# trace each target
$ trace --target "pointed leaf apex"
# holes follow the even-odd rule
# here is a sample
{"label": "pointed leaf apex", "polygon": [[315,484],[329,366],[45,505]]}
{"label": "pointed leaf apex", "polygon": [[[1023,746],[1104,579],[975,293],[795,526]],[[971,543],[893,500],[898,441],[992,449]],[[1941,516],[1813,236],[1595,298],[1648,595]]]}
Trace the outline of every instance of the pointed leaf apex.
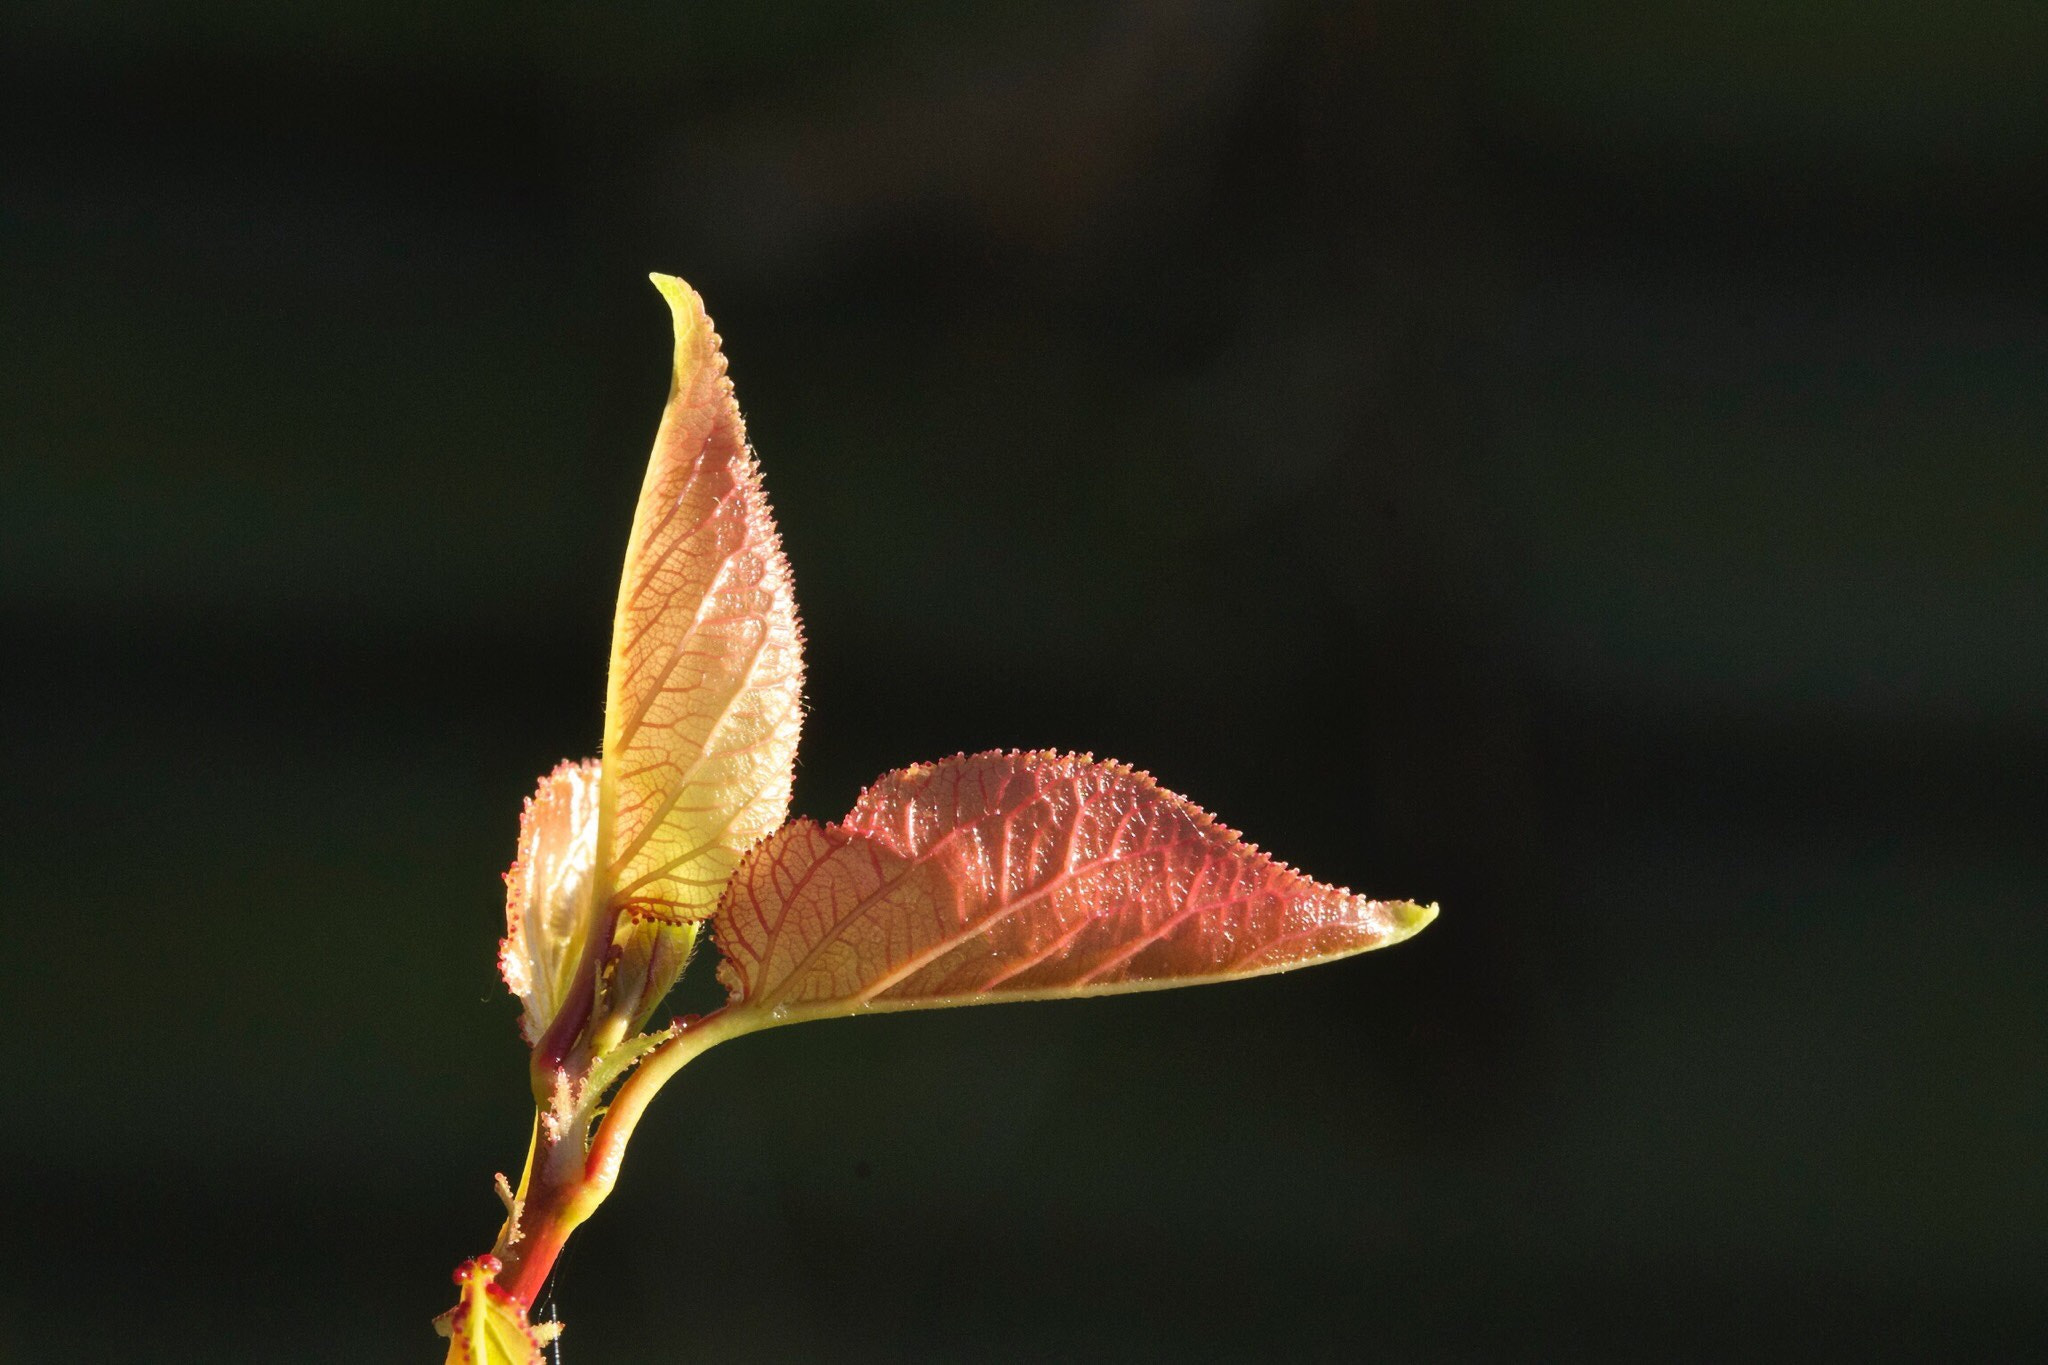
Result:
{"label": "pointed leaf apex", "polygon": [[670,307],[674,331],[674,363],[679,381],[695,364],[702,349],[699,335],[710,330],[711,324],[701,298],[691,286],[681,278],[656,272],[648,276]]}
{"label": "pointed leaf apex", "polygon": [[1435,903],[1424,905],[1411,902],[1397,902],[1389,905],[1388,909],[1398,928],[1397,935],[1388,942],[1393,942],[1413,936],[1434,921],[1440,913],[1440,906]]}

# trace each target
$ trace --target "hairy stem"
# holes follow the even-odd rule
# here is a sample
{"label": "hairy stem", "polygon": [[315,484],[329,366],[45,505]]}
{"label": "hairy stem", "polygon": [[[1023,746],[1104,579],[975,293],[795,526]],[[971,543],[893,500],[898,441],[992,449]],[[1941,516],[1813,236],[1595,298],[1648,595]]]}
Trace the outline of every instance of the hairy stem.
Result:
{"label": "hairy stem", "polygon": [[709,1048],[756,1026],[751,1018],[722,1011],[687,1024],[649,1054],[626,1076],[592,1135],[588,1117],[554,1128],[538,1114],[526,1167],[518,1188],[518,1214],[506,1222],[493,1253],[504,1263],[498,1282],[525,1306],[531,1307],[569,1236],[599,1207],[614,1187],[628,1140],[654,1094],[682,1067]]}

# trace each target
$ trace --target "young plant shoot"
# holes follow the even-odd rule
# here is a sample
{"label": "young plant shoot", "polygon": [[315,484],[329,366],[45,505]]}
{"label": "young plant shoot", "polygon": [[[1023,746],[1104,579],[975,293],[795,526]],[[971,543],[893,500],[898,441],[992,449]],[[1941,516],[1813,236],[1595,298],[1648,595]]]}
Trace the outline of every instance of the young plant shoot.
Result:
{"label": "young plant shoot", "polygon": [[[802,640],[792,582],[713,327],[696,293],[678,278],[654,276],[675,321],[673,381],[635,513],[615,615],[601,759],[558,765],[526,804],[508,891],[500,970],[519,1003],[536,1110],[525,1170],[516,1187],[498,1177],[507,1215],[492,1251],[458,1268],[459,1302],[439,1319],[451,1365],[536,1365],[558,1326],[527,1317],[566,1240],[611,1193],[629,1140],[655,1094],[684,1065],[716,1044],[765,1028],[858,1013],[1135,991],[1279,972],[1400,942],[1432,921],[1436,906],[1372,899],[1314,881],[1271,858],[1197,807],[1124,764],[1054,751],[963,754],[884,774],[836,824],[787,819],[802,711]],[[707,929],[719,955],[726,1005],[706,1017],[651,1023]]]}

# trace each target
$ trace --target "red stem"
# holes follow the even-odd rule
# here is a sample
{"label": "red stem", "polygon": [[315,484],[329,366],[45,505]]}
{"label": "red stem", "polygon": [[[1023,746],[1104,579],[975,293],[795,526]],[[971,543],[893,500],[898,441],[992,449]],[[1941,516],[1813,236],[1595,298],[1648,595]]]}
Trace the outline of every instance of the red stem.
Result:
{"label": "red stem", "polygon": [[597,1209],[614,1186],[629,1137],[654,1094],[682,1066],[719,1042],[760,1025],[750,1016],[721,1010],[683,1027],[639,1061],[621,1084],[593,1134],[584,1123],[574,1123],[552,1138],[546,1123],[537,1123],[521,1191],[518,1217],[507,1222],[493,1251],[504,1265],[497,1282],[529,1309],[569,1236]]}
{"label": "red stem", "polygon": [[565,1217],[567,1200],[558,1197],[568,1192],[548,1189],[521,1211],[519,1239],[507,1247],[502,1241],[496,1253],[505,1266],[497,1281],[524,1306],[531,1307],[569,1236],[583,1219]]}

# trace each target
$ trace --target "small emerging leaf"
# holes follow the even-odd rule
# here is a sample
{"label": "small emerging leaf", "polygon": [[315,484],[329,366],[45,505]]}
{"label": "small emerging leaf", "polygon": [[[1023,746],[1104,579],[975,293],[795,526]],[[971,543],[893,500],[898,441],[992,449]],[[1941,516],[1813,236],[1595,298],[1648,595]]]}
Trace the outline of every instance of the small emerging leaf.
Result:
{"label": "small emerging leaf", "polygon": [[795,821],[751,853],[731,882],[714,926],[732,1009],[770,1024],[851,1012],[1127,991],[1276,972],[1398,942],[1430,922],[1436,907],[1374,900],[1313,881],[1265,855],[1202,810],[1125,765],[1039,751],[962,756],[891,773],[867,790],[841,825]]}
{"label": "small emerging leaf", "polygon": [[791,581],[715,333],[697,294],[679,279],[652,277],[672,308],[675,336],[673,382],[637,505],[615,618],[603,756],[604,888],[631,919],[688,922],[709,917],[741,852],[782,824],[787,812],[801,713],[801,641]]}
{"label": "small emerging leaf", "polygon": [[508,986],[522,1003],[521,1031],[530,1044],[538,1041],[554,1018],[570,988],[594,914],[594,878],[598,832],[599,772],[595,761],[563,763],[543,779],[524,807],[517,857],[507,874],[507,933],[500,946],[500,970]]}
{"label": "small emerging leaf", "polygon": [[457,1305],[435,1321],[435,1329],[451,1341],[444,1365],[544,1365],[544,1347],[561,1332],[558,1324],[531,1325],[521,1304],[494,1280],[502,1268],[496,1257],[485,1255],[464,1263],[454,1274],[462,1295]]}

